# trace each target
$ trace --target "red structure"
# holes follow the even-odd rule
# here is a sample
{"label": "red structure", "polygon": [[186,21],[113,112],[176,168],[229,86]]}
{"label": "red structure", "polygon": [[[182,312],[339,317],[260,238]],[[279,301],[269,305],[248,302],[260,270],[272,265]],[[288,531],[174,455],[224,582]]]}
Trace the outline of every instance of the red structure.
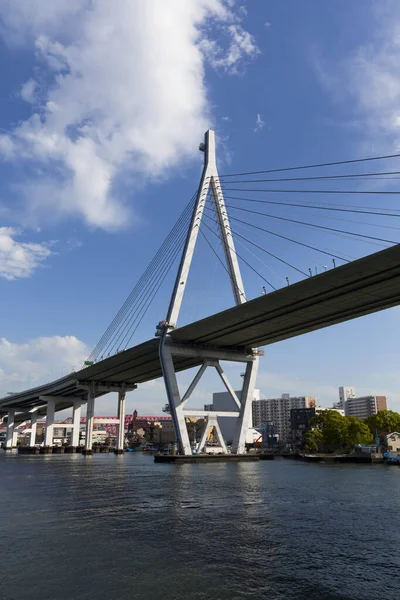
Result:
{"label": "red structure", "polygon": [[[160,416],[138,416],[136,409],[132,414],[125,415],[125,430],[127,430],[132,421],[136,421],[135,425],[137,430],[141,428],[146,429],[148,425],[158,422],[162,423],[169,422],[173,419],[169,416],[164,415]],[[112,416],[95,416],[95,421],[94,428],[97,430],[104,430],[113,435],[117,435],[118,417]],[[72,422],[72,418],[70,417],[62,421],[55,421],[54,426],[56,428],[65,426]],[[18,427],[19,431],[22,431],[30,428],[30,422],[28,421],[22,426]],[[80,424],[85,426],[86,422],[86,417],[81,417]],[[45,421],[38,421],[37,426],[45,426]],[[6,431],[6,427],[0,427],[0,432]],[[111,423],[112,420],[116,420],[115,424]],[[104,419],[104,424],[100,421]]]}

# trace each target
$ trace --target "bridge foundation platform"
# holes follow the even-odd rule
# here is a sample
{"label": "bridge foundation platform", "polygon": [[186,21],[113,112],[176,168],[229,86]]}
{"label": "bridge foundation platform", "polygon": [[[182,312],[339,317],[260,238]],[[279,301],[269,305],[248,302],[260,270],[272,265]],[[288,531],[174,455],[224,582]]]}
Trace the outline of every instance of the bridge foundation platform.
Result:
{"label": "bridge foundation platform", "polygon": [[63,447],[58,446],[54,446],[52,450],[53,450],[52,454],[64,454],[65,452],[65,448]]}
{"label": "bridge foundation platform", "polygon": [[205,463],[234,462],[256,462],[260,460],[259,455],[253,454],[201,454],[197,455],[156,455],[154,458],[154,462],[159,463],[173,463],[177,464],[188,463]]}
{"label": "bridge foundation platform", "polygon": [[49,446],[44,446],[39,448],[40,452],[40,454],[52,454],[53,452],[53,447]]}
{"label": "bridge foundation platform", "polygon": [[40,448],[39,448],[35,446],[19,446],[18,449],[18,453],[21,454],[28,454],[32,455],[33,454],[35,455],[40,453]]}

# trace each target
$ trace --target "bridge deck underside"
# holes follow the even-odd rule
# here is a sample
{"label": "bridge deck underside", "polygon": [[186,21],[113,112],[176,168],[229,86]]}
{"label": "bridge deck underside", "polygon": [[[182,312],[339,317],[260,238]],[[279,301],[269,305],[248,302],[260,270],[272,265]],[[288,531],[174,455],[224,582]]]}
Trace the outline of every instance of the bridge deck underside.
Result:
{"label": "bridge deck underside", "polygon": [[[400,244],[377,253],[313,277],[180,328],[170,334],[176,344],[240,350],[267,345],[388,308],[400,304]],[[28,410],[39,404],[39,395],[59,395],[63,397],[56,409],[67,408],[66,396],[86,398],[87,392],[77,387],[78,380],[138,384],[158,378],[162,375],[158,352],[158,339],[151,339],[144,343],[110,357],[80,371],[44,386],[16,394],[0,400],[0,410],[6,406],[18,406]],[[179,371],[200,365],[201,358],[175,357],[175,368]]]}
{"label": "bridge deck underside", "polygon": [[390,248],[321,274],[304,280],[292,285],[176,330],[172,335],[177,342],[183,342],[224,347],[256,347],[270,344],[395,306],[400,303],[400,244]]}

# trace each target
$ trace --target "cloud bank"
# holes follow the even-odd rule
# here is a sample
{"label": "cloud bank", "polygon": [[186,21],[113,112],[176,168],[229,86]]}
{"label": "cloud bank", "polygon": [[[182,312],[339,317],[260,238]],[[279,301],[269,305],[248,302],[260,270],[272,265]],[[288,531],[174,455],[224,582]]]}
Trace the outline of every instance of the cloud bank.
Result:
{"label": "cloud bank", "polygon": [[30,78],[20,84],[19,99],[32,105],[32,116],[0,136],[0,154],[4,160],[17,165],[23,163],[26,175],[23,182],[14,185],[13,192],[25,211],[35,218],[49,214],[53,217],[72,216],[80,218],[89,226],[111,230],[123,227],[129,222],[131,209],[121,192],[129,177],[130,195],[135,187],[165,175],[167,171],[195,155],[198,142],[212,120],[209,109],[205,72],[207,60],[214,68],[234,74],[243,62],[257,55],[258,49],[252,36],[242,26],[243,11],[230,0],[120,0],[116,3],[104,0],[4,0],[0,4],[1,34],[11,48],[20,46],[35,54],[35,68]]}
{"label": "cloud bank", "polygon": [[0,339],[0,397],[9,392],[17,392],[58,378],[67,374],[73,370],[81,367],[88,354],[88,347],[81,341],[74,336],[53,336],[51,337],[40,337],[22,344],[14,343],[4,338]]}
{"label": "cloud bank", "polygon": [[389,148],[398,151],[400,147],[400,74],[398,65],[400,64],[400,8],[398,3],[391,0],[382,0],[378,3],[368,3],[364,16],[366,22],[370,21],[370,29],[368,38],[361,41],[335,62],[323,59],[319,52],[315,52],[312,59],[313,66],[320,83],[331,95],[334,101],[346,106],[347,120],[353,129],[360,132],[369,152],[379,152]]}

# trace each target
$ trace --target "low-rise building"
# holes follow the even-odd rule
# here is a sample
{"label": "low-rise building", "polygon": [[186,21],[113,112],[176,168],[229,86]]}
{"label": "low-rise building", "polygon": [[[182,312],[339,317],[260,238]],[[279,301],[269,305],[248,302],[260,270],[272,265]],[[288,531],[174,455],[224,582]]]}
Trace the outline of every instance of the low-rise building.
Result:
{"label": "low-rise building", "polygon": [[332,407],[319,407],[321,406],[316,407],[316,414],[323,413],[321,412],[328,411],[333,411],[338,413],[342,416],[345,416],[345,412],[343,409],[339,408],[338,409],[335,405]]}
{"label": "low-rise building", "polygon": [[305,433],[311,430],[311,422],[314,417],[316,413],[316,409],[312,407],[313,408],[299,408],[291,409],[290,417],[291,419],[291,433],[293,444],[301,444],[304,438]]}
{"label": "low-rise building", "polygon": [[385,436],[385,445],[388,451],[392,453],[395,453],[400,454],[400,433],[396,432],[394,432]]}
{"label": "low-rise building", "polygon": [[[204,406],[204,410],[217,411],[237,411],[237,406],[229,392],[218,392],[213,394],[213,402]],[[234,438],[237,425],[237,419],[230,417],[218,417],[218,423],[220,427],[223,438],[227,444],[231,444]],[[255,437],[257,437],[257,432],[252,431],[253,423],[249,422],[249,428],[246,434],[246,443],[253,443]],[[260,390],[256,389],[255,388],[253,396],[253,407],[255,402],[259,401],[260,397]],[[241,391],[239,390],[234,392],[238,398],[241,399]],[[253,410],[253,417],[254,415],[254,408]]]}

